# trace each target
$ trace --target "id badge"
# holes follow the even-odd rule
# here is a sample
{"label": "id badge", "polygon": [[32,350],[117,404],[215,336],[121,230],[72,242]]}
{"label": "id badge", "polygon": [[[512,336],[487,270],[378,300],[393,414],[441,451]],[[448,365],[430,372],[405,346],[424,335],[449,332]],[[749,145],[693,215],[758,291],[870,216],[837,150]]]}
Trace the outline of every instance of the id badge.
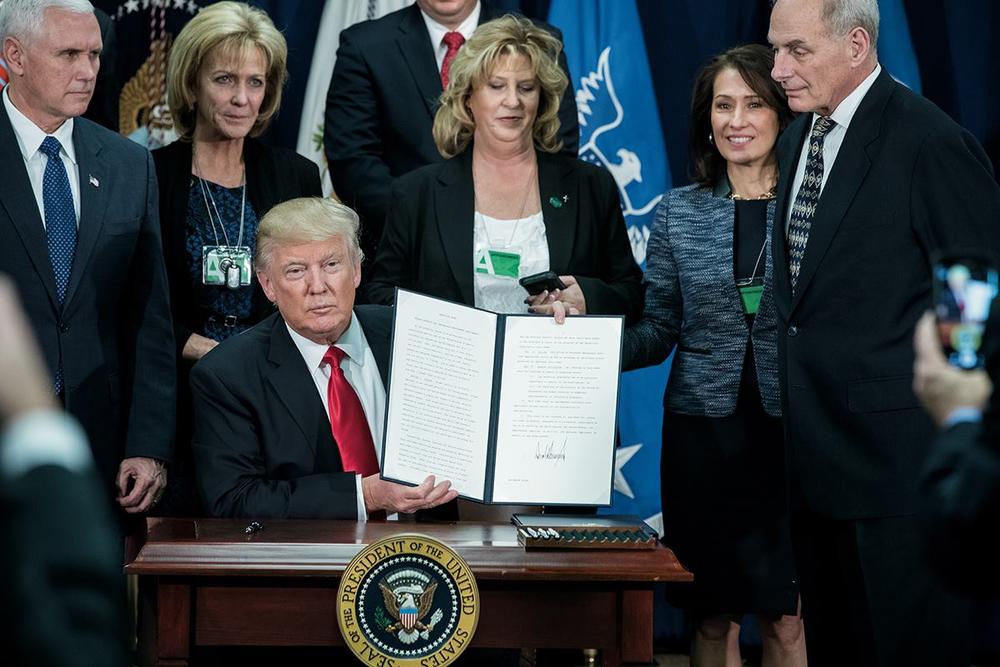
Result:
{"label": "id badge", "polygon": [[252,261],[250,248],[246,246],[212,246],[203,246],[202,255],[202,281],[204,285],[226,286],[232,289],[250,285],[250,281],[252,269]]}
{"label": "id badge", "polygon": [[758,311],[761,298],[764,287],[762,278],[755,278],[747,284],[740,284],[738,287],[745,315],[755,315]]}
{"label": "id badge", "polygon": [[519,276],[521,254],[514,252],[507,252],[490,249],[477,253],[475,272],[481,274],[486,274],[517,280]]}

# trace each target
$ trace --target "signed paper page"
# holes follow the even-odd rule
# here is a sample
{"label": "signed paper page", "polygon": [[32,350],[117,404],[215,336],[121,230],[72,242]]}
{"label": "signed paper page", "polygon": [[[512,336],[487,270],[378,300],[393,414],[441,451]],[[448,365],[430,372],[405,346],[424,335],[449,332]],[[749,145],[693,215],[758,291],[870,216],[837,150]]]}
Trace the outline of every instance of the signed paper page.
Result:
{"label": "signed paper page", "polygon": [[462,496],[483,500],[496,334],[496,315],[410,292],[399,290],[397,297],[382,468],[383,477],[417,484],[433,473],[439,481],[449,479]]}
{"label": "signed paper page", "polygon": [[609,504],[614,455],[614,436],[619,382],[622,318],[594,317],[567,318],[565,325],[557,325],[551,317],[510,317],[506,319],[494,481],[493,502],[552,504]]}

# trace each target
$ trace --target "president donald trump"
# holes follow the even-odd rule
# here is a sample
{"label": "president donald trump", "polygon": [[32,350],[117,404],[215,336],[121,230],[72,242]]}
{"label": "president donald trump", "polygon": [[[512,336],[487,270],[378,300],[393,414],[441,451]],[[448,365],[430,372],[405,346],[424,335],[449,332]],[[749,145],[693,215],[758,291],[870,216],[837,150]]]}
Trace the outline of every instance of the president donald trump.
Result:
{"label": "president donald trump", "polygon": [[267,297],[279,311],[244,333],[221,344],[195,365],[191,375],[195,412],[193,451],[198,484],[206,509],[214,516],[365,519],[374,513],[415,512],[450,502],[457,494],[447,481],[436,483],[432,476],[415,488],[380,480],[376,444],[380,444],[384,420],[391,310],[378,306],[354,306],[355,291],[360,281],[361,252],[358,243],[358,216],[350,208],[328,199],[300,198],[275,206],[259,224],[255,260],[258,279]]}

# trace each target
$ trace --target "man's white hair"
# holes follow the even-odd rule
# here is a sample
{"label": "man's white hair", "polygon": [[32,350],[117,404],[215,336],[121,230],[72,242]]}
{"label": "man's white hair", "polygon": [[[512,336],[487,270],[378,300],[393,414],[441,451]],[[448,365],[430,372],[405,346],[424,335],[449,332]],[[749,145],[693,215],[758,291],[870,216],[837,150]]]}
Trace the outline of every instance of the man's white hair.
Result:
{"label": "man's white hair", "polygon": [[837,36],[843,36],[856,27],[863,27],[870,36],[872,53],[876,51],[879,33],[880,12],[877,0],[824,0],[822,16],[828,28]]}
{"label": "man's white hair", "polygon": [[39,33],[42,27],[45,10],[50,8],[66,10],[79,13],[94,13],[94,8],[89,0],[4,0],[0,6],[0,46],[9,37],[14,37],[23,42],[27,42]]}

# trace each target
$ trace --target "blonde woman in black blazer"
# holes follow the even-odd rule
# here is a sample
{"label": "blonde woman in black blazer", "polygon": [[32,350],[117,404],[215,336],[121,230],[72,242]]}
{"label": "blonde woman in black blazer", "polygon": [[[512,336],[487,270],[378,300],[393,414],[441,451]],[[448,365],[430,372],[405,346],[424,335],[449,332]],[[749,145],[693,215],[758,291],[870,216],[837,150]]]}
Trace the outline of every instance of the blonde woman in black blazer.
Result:
{"label": "blonde woman in black blazer", "polygon": [[182,138],[176,142],[153,152],[160,192],[160,215],[178,357],[178,466],[173,476],[176,483],[160,510],[168,514],[199,514],[186,464],[190,459],[191,404],[188,376],[191,366],[221,341],[252,326],[274,310],[262,293],[251,266],[238,285],[215,284],[205,277],[206,253],[220,246],[242,246],[252,258],[258,220],[274,205],[295,197],[323,195],[317,165],[291,151],[265,146],[252,138],[262,133],[280,105],[281,92],[286,76],[287,44],[266,14],[243,3],[220,2],[206,8],[183,27],[171,50],[167,80],[173,120]]}
{"label": "blonde woman in black blazer", "polygon": [[[556,299],[584,313],[621,314],[635,320],[641,309],[641,274],[632,256],[615,183],[608,171],[560,154],[558,103],[568,82],[558,65],[559,40],[525,19],[508,16],[481,25],[451,63],[451,82],[444,93],[434,126],[435,141],[446,162],[421,168],[398,179],[392,189],[386,221],[367,295],[375,303],[392,304],[394,287],[403,287],[499,312],[549,312]],[[520,277],[548,269],[558,273],[567,288],[531,298],[517,282]],[[500,260],[511,260],[503,269]]]}

